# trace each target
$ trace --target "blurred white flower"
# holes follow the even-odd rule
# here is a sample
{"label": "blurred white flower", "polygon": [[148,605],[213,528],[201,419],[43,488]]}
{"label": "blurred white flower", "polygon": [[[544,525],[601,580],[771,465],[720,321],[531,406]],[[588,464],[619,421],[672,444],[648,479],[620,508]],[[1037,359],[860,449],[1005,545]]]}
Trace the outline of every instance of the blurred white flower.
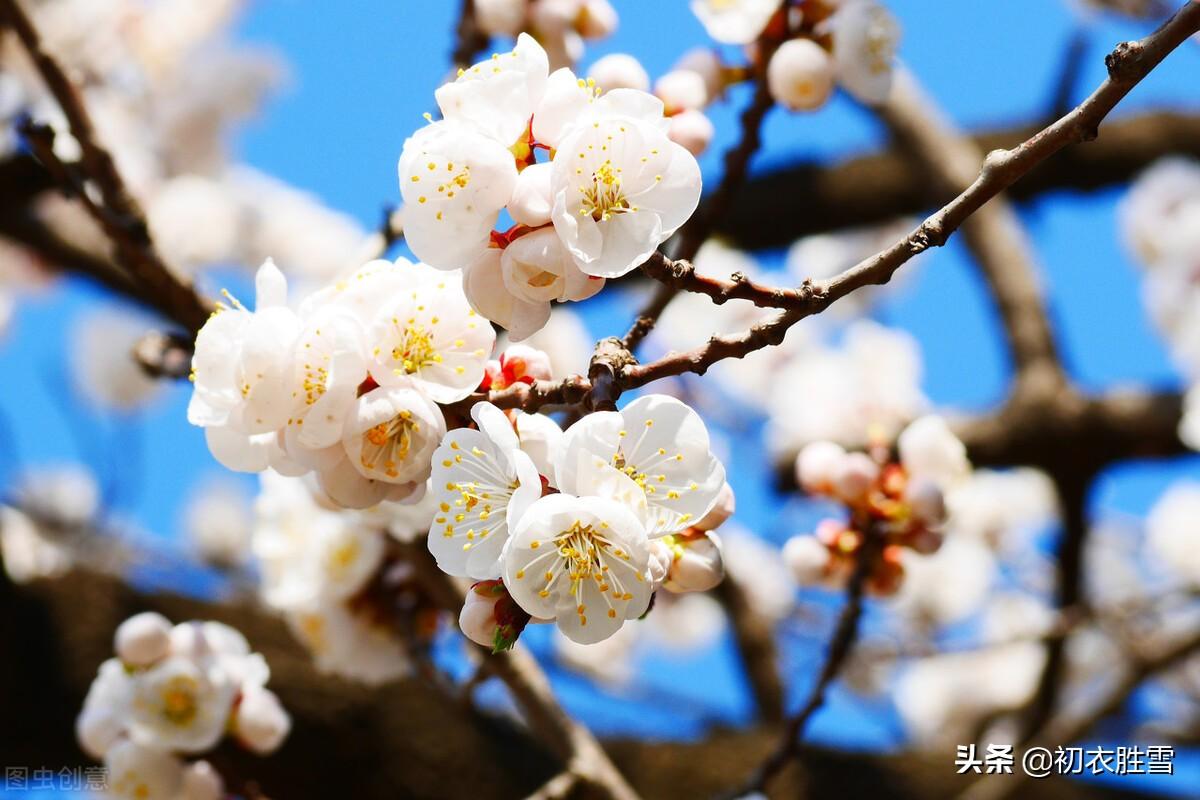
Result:
{"label": "blurred white flower", "polygon": [[1181,579],[1194,584],[1200,584],[1200,529],[1196,526],[1200,517],[1200,482],[1179,482],[1169,487],[1151,509],[1146,518],[1146,544],[1150,551],[1164,566]]}
{"label": "blurred white flower", "polygon": [[133,357],[134,346],[151,327],[152,323],[137,314],[113,307],[102,307],[85,313],[74,325],[69,355],[75,381],[84,397],[102,408],[128,412],[143,406],[156,396],[160,387],[160,382],[146,374]]}
{"label": "blurred white flower", "polygon": [[634,56],[623,53],[612,53],[597,60],[588,70],[587,77],[595,81],[596,86],[604,93],[618,88],[634,89],[641,91],[648,91],[650,87],[650,79],[644,67]]}
{"label": "blurred white flower", "polygon": [[772,620],[779,620],[791,613],[795,606],[796,583],[785,560],[778,549],[738,526],[728,523],[721,532],[725,570],[742,588],[751,604],[758,613]]}
{"label": "blurred white flower", "polygon": [[773,99],[792,110],[815,110],[824,104],[832,93],[834,82],[834,61],[820,45],[810,39],[793,39],[782,44],[772,56],[768,66],[767,75],[768,86]]}
{"label": "blurred white flower", "polygon": [[711,37],[718,42],[742,45],[749,44],[760,36],[770,20],[783,5],[783,0],[692,0],[690,6]]}
{"label": "blurred white flower", "polygon": [[204,482],[193,491],[184,512],[184,529],[190,545],[203,561],[221,566],[229,567],[243,565],[249,557],[250,538],[253,524],[253,510],[250,497],[238,483],[222,478]]}

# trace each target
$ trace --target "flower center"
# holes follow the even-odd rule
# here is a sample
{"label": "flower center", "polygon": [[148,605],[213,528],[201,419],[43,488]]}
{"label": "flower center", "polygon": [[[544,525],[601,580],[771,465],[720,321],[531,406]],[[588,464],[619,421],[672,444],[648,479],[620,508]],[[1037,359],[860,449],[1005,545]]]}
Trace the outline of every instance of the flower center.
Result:
{"label": "flower center", "polygon": [[398,343],[392,348],[391,355],[392,360],[400,365],[393,370],[396,375],[416,373],[419,369],[442,362],[442,356],[436,352],[433,342],[433,333],[422,325],[410,322],[400,330]]}
{"label": "flower center", "polygon": [[614,215],[634,210],[622,190],[620,173],[622,169],[613,167],[611,160],[607,160],[592,172],[592,184],[580,187],[583,197],[580,216],[590,215],[595,221],[606,221]]}
{"label": "flower center", "polygon": [[163,717],[172,724],[182,727],[189,725],[197,717],[196,684],[194,679],[182,675],[171,679],[161,692],[161,712]]}
{"label": "flower center", "polygon": [[[553,539],[557,554],[561,561],[557,572],[560,576],[565,570],[569,583],[568,593],[576,599],[576,610],[581,626],[587,624],[587,606],[583,601],[583,588],[589,580],[594,581],[607,607],[607,613],[610,618],[615,618],[617,613],[610,599],[625,601],[631,600],[633,595],[625,591],[621,581],[612,573],[609,561],[629,567],[630,555],[622,548],[614,545],[591,525],[577,521]],[[559,576],[549,570],[545,575],[546,585],[540,594],[548,596],[550,588]],[[641,580],[635,572],[634,577]]]}
{"label": "flower center", "polygon": [[410,411],[404,410],[387,422],[381,423],[367,430],[363,435],[364,441],[360,459],[363,467],[372,472],[381,466],[386,476],[393,478],[398,477],[399,473],[397,467],[407,459],[413,443],[413,435],[421,430]]}

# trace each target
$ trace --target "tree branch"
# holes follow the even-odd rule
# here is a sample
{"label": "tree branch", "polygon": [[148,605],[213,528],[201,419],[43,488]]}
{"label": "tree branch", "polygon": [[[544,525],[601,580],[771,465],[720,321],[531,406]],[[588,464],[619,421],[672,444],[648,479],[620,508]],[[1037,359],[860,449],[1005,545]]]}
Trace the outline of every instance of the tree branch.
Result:
{"label": "tree branch", "polygon": [[99,142],[90,116],[80,94],[55,58],[42,48],[37,31],[16,0],[0,0],[0,15],[6,17],[68,121],[71,133],[81,147],[80,170],[99,190],[100,202],[95,202],[81,181],[75,181],[73,168],[59,161],[53,152],[53,132],[43,126],[26,125],[24,130],[39,159],[60,182],[61,188],[81,200],[115,245],[118,261],[147,293],[156,297],[163,308],[170,309],[170,317],[191,332],[198,331],[209,316],[210,309],[189,284],[178,277],[165,265],[154,249],[143,213],[118,171],[111,155]]}

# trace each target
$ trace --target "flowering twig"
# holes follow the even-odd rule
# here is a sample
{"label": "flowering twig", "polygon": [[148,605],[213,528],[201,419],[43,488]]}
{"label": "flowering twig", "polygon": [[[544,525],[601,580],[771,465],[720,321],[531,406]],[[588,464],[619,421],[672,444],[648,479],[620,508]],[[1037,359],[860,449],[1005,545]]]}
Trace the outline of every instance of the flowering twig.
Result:
{"label": "flowering twig", "polygon": [[765,790],[769,782],[792,760],[802,747],[804,733],[808,723],[825,702],[827,691],[847,660],[858,637],[867,580],[871,567],[882,545],[882,540],[868,529],[863,545],[859,548],[854,568],[847,585],[847,597],[831,638],[827,655],[817,679],[800,708],[787,722],[779,743],[746,783],[730,797],[738,797]]}
{"label": "flowering twig", "polygon": [[31,142],[38,157],[52,174],[57,176],[63,189],[81,200],[114,244],[119,262],[156,302],[156,306],[189,331],[196,332],[208,317],[210,309],[189,284],[172,273],[154,249],[143,212],[118,171],[112,156],[99,142],[89,114],[79,92],[56,59],[43,49],[37,31],[16,0],[0,0],[0,16],[6,17],[67,119],[71,133],[80,145],[81,159],[78,165],[82,178],[93,183],[99,192],[100,202],[94,202],[70,165],[65,165],[52,154],[52,132],[40,126],[26,126],[26,133],[34,135]]}
{"label": "flowering twig", "polygon": [[[740,117],[740,138],[737,144],[726,152],[722,177],[717,189],[712,193],[695,216],[679,231],[675,253],[676,257],[685,261],[694,259],[701,246],[728,211],[746,178],[750,160],[761,145],[761,127],[766,116],[775,103],[768,89],[765,74],[766,65],[779,42],[765,39],[759,43],[762,49],[760,74],[756,78],[754,96]],[[669,281],[658,286],[621,341],[631,353],[650,332],[666,307],[683,286]],[[657,253],[650,261],[655,262],[660,257]],[[659,277],[652,272],[647,272],[653,277]]]}

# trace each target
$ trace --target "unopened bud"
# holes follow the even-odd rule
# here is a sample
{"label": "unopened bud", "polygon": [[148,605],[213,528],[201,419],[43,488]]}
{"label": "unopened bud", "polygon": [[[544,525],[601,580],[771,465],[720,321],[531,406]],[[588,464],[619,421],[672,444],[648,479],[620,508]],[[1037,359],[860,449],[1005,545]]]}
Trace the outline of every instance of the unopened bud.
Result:
{"label": "unopened bud", "polygon": [[225,796],[224,783],[220,775],[208,761],[200,760],[190,764],[185,768],[182,779],[181,792],[181,800],[220,800]]}
{"label": "unopened bud", "polygon": [[655,82],[654,93],[664,104],[666,114],[671,115],[687,110],[702,110],[708,101],[708,95],[704,80],[699,74],[688,70],[673,70],[663,75]]}
{"label": "unopened bud", "polygon": [[259,754],[267,754],[277,749],[291,729],[291,719],[282,706],[277,696],[268,689],[253,684],[245,687],[236,709],[234,721],[234,729],[237,740],[244,746]]}
{"label": "unopened bud", "polygon": [[776,101],[793,110],[814,110],[824,104],[831,94],[834,86],[834,63],[829,54],[816,43],[808,39],[793,39],[782,44],[773,55],[767,68],[767,80],[770,93]]}
{"label": "unopened bud", "polygon": [[676,593],[705,591],[718,585],[724,577],[724,568],[719,539],[713,533],[702,533],[698,535],[675,535],[674,556],[666,580],[663,585],[668,590]]}
{"label": "unopened bud", "polygon": [[695,156],[699,156],[703,154],[711,142],[715,134],[715,129],[712,123],[703,111],[691,109],[683,111],[671,117],[668,129],[668,137],[673,141],[683,147]]}
{"label": "unopened bud", "polygon": [[518,223],[530,227],[538,227],[550,223],[553,201],[553,194],[551,188],[551,162],[545,162],[528,166],[520,172],[507,208],[511,217]]}
{"label": "unopened bud", "polygon": [[575,22],[575,28],[580,35],[589,39],[605,38],[613,34],[617,30],[619,19],[617,12],[607,0],[584,0]]}
{"label": "unopened bud", "polygon": [[146,667],[160,660],[166,656],[171,646],[171,624],[164,616],[154,612],[144,612],[131,617],[119,625],[114,635],[114,648],[121,661],[130,666],[139,667]]}
{"label": "unopened bud", "polygon": [[594,63],[588,72],[588,77],[594,80],[597,86],[604,92],[619,88],[625,88],[648,92],[650,85],[650,79],[645,69],[634,56],[622,53],[614,53],[601,58]]}
{"label": "unopened bud", "polygon": [[935,481],[927,477],[918,475],[912,478],[906,486],[904,496],[911,510],[912,517],[923,526],[936,527],[946,520],[946,507],[943,492]]}
{"label": "unopened bud", "polygon": [[825,494],[832,491],[833,482],[846,456],[845,450],[839,445],[830,441],[816,441],[807,445],[801,450],[796,462],[796,476],[798,484],[809,494]]}
{"label": "unopened bud", "polygon": [[833,488],[838,497],[848,503],[858,502],[865,496],[879,475],[879,465],[865,453],[849,453],[841,462],[833,477]]}
{"label": "unopened bud", "polygon": [[784,560],[800,586],[810,586],[822,583],[827,574],[832,556],[827,547],[815,537],[810,535],[801,535],[790,538],[785,544],[783,550]]}
{"label": "unopened bud", "polygon": [[656,588],[662,585],[668,574],[675,555],[672,550],[662,538],[649,541],[649,558],[647,570],[648,578],[652,587]]}
{"label": "unopened bud", "polygon": [[726,88],[726,68],[717,52],[708,48],[695,48],[685,53],[676,63],[674,69],[691,71],[700,75],[705,84],[707,96],[710,101],[720,96]]}

